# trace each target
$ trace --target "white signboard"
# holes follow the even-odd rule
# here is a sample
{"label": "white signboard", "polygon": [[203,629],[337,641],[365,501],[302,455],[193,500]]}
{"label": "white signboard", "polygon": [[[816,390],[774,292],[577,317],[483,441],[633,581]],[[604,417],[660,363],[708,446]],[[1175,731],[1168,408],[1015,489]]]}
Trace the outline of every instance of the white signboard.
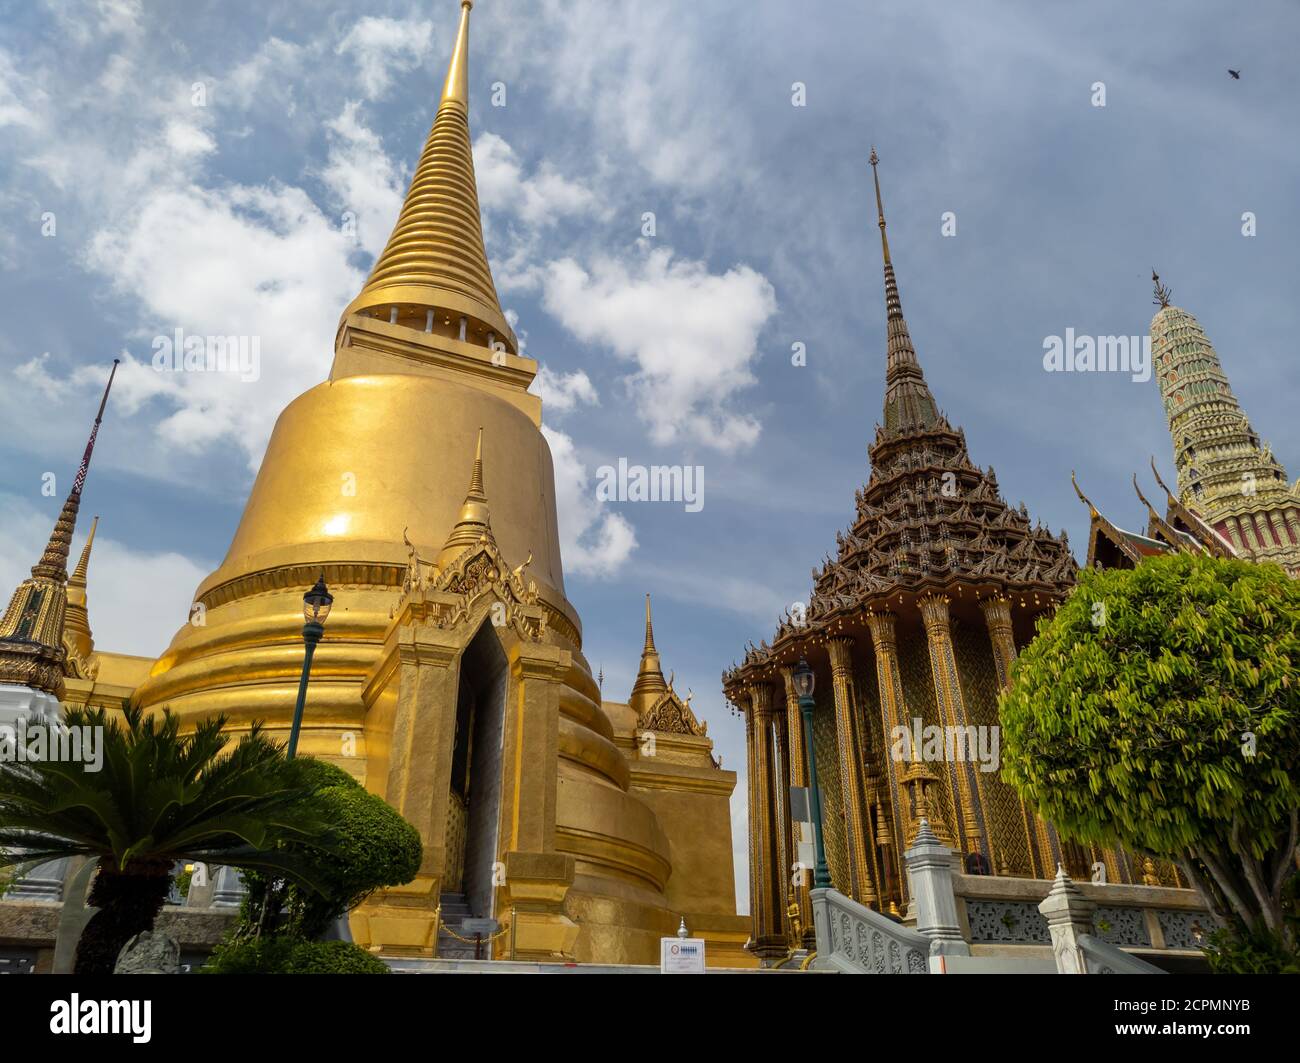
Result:
{"label": "white signboard", "polygon": [[661,939],[661,973],[705,973],[705,943],[704,939],[670,937]]}

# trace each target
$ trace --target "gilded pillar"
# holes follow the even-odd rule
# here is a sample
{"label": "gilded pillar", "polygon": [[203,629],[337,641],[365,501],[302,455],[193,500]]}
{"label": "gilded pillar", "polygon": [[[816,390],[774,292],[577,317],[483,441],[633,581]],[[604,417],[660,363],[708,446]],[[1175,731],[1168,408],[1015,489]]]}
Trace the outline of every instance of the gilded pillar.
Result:
{"label": "gilded pillar", "polygon": [[842,796],[845,815],[845,833],[852,897],[865,904],[875,905],[876,893],[871,874],[872,865],[861,770],[864,753],[858,742],[853,720],[855,705],[851,658],[852,638],[838,638],[829,640]]}
{"label": "gilded pillar", "polygon": [[[1000,692],[1006,690],[1010,683],[1010,672],[1017,655],[1014,637],[1010,599],[996,594],[981,600],[980,605],[989,634]],[[1046,824],[1017,796],[1030,864],[1028,873],[1037,877],[1052,877],[1055,866],[1049,866],[1050,848]]]}
{"label": "gilded pillar", "polygon": [[757,727],[752,696],[745,712],[748,798],[747,813],[748,826],[747,841],[749,876],[749,899],[752,926],[751,933],[751,947],[758,942],[760,923],[760,896],[757,840],[759,827],[759,792],[761,781],[756,769],[756,737]]}
{"label": "gilded pillar", "polygon": [[[965,730],[970,724],[960,683],[951,634],[948,600],[944,595],[930,594],[918,601],[925,627],[937,701],[946,726]],[[978,844],[991,869],[997,867],[995,855],[990,847],[980,780],[970,757],[948,761],[948,775],[955,809],[959,809],[954,828],[958,833],[965,852],[971,853]]]}
{"label": "gilded pillar", "polygon": [[779,899],[782,924],[789,930],[789,907],[793,891],[792,882],[792,824],[789,793],[789,769],[786,716],[781,705],[775,705],[773,713],[774,760],[774,796],[777,815],[775,835],[780,873],[778,879],[780,888]]}
{"label": "gilded pillar", "polygon": [[901,856],[915,835],[918,826],[911,815],[903,781],[906,764],[896,760],[892,754],[894,729],[900,727],[910,731],[910,721],[906,719],[906,706],[900,670],[894,614],[887,612],[868,612],[866,616],[871,635],[875,657],[881,713],[882,732],[884,743],[890,818],[897,892],[902,905],[907,903],[907,882]]}
{"label": "gilded pillar", "polygon": [[[802,715],[793,682],[793,669],[785,666],[781,671],[785,691],[788,776],[790,787],[808,787],[807,754],[804,746]],[[816,939],[809,893],[813,869],[808,867],[788,873],[787,878],[792,886],[796,886],[791,900],[798,904],[800,924],[803,928],[804,946],[811,948]],[[812,842],[813,838],[804,838],[801,833],[802,825],[791,822],[791,858],[788,867],[796,862],[799,842]]]}
{"label": "gilded pillar", "polygon": [[766,683],[757,683],[751,689],[751,701],[754,720],[755,822],[751,822],[751,836],[755,841],[757,900],[751,904],[756,917],[753,949],[762,959],[784,956],[788,950],[783,930],[784,914],[780,909],[781,884],[784,874],[779,855],[775,792],[773,727],[774,721],[773,687]]}

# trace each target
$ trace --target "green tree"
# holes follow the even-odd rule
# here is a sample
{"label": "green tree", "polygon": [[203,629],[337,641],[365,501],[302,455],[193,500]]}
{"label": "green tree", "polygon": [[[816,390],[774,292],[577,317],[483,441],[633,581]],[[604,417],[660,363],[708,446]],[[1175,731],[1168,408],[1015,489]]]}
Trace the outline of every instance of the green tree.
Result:
{"label": "green tree", "polygon": [[[248,893],[244,903],[244,917],[233,937],[240,939],[272,933],[308,940],[319,937],[341,916],[359,904],[376,889],[407,883],[418,873],[424,849],[418,831],[382,799],[366,791],[350,774],[333,764],[302,757],[295,763],[317,789],[316,802],[331,825],[334,844],[330,859],[318,865],[313,890],[282,880],[270,872],[253,872],[245,876]],[[293,854],[302,843],[288,839],[283,847]]]}
{"label": "green tree", "polygon": [[1148,559],[1134,569],[1082,573],[1076,589],[1020,656],[1001,706],[1006,780],[1064,834],[1084,842],[1114,844],[1175,859],[1241,943],[1265,934],[1287,955],[1297,952],[1294,890],[1288,885],[1297,873],[1298,811],[1300,807],[1300,585],[1275,566],[1182,553]]}
{"label": "green tree", "polygon": [[[121,948],[134,934],[151,928],[168,895],[174,864],[184,860],[276,872],[308,890],[317,888],[315,869],[334,845],[327,819],[313,799],[318,785],[255,725],[231,746],[224,716],[207,719],[182,736],[179,718],[167,711],[148,717],[136,708],[111,717],[103,710],[73,709],[64,718],[68,727],[102,728],[103,770],[87,771],[82,763],[46,761],[0,763],[0,867],[78,856],[98,857],[98,869],[87,904],[98,909],[87,925],[77,948],[76,973],[111,973]],[[291,852],[283,846],[290,839],[297,844]]]}

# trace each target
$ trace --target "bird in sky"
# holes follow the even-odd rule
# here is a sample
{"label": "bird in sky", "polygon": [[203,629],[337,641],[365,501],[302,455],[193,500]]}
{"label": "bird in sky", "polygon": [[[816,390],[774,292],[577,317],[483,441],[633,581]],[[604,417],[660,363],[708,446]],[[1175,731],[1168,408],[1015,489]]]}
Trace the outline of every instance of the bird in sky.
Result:
{"label": "bird in sky", "polygon": [[1229,69],[1228,72],[1231,78],[1235,80],[1240,80],[1240,71]]}

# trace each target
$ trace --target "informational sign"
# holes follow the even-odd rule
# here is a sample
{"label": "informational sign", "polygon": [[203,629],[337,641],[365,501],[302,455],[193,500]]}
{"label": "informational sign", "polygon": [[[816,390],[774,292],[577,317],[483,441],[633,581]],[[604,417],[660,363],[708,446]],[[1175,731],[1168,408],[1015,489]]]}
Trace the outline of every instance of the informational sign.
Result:
{"label": "informational sign", "polygon": [[672,937],[661,938],[661,974],[676,974],[705,973],[705,943],[703,939]]}
{"label": "informational sign", "polygon": [[811,822],[810,789],[805,787],[791,786],[789,790],[790,796],[790,814],[793,822]]}

